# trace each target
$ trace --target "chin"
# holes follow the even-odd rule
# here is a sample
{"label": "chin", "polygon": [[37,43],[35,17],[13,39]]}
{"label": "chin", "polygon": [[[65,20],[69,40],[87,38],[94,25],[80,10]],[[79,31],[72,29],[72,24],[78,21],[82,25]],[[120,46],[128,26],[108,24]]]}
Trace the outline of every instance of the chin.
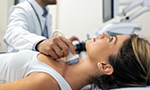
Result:
{"label": "chin", "polygon": [[49,3],[49,5],[56,5],[58,3]]}
{"label": "chin", "polygon": [[57,2],[53,2],[50,4],[57,4]]}
{"label": "chin", "polygon": [[87,40],[85,44],[86,51],[88,52],[88,48],[90,43],[90,40]]}

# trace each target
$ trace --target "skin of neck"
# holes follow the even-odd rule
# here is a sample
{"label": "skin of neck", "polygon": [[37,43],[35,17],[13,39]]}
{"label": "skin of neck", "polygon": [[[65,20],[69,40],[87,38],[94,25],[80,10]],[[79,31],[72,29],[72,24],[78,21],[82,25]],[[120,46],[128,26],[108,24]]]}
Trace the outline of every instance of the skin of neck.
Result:
{"label": "skin of neck", "polygon": [[40,4],[39,5],[43,8],[44,8],[49,4],[47,4],[43,2],[41,1],[43,0],[35,0],[38,1],[36,2]]}
{"label": "skin of neck", "polygon": [[83,59],[78,62],[78,63],[71,65],[67,65],[63,62],[60,62],[61,60],[59,62],[52,59],[48,56],[42,55],[44,54],[39,54],[38,56],[38,60],[50,66],[54,69],[66,80],[73,90],[79,90],[85,86],[92,83],[90,80],[91,80],[91,77],[93,77],[97,75],[102,75],[103,73],[98,69],[97,62],[93,60],[90,59],[88,55]]}
{"label": "skin of neck", "polygon": [[73,65],[71,65],[67,67],[65,72],[64,77],[68,83],[69,83],[73,90],[79,90],[85,86],[92,83],[90,81],[92,75],[93,76],[94,76],[98,74],[102,74],[101,73],[97,67],[97,63],[96,62],[92,62],[88,56],[85,57],[85,58],[78,63]]}

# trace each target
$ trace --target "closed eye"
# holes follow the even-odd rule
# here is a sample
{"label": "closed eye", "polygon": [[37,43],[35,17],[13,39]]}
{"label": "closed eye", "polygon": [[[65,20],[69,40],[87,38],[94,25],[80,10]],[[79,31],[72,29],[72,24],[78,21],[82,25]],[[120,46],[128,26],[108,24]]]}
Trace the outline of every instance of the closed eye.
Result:
{"label": "closed eye", "polygon": [[110,43],[113,39],[113,37],[112,37],[109,39]]}
{"label": "closed eye", "polygon": [[110,43],[114,38],[115,37],[116,38],[115,42],[116,44],[117,38],[116,34],[115,36],[114,36],[110,38],[109,39]]}

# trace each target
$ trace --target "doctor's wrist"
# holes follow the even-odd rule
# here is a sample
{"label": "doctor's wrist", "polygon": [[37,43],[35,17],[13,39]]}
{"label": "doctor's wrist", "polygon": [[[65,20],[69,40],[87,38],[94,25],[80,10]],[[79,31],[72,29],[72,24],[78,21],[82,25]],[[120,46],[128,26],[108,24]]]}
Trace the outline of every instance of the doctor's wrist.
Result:
{"label": "doctor's wrist", "polygon": [[38,49],[38,45],[43,41],[46,39],[43,39],[39,41],[34,44],[32,50],[35,51],[40,51]]}

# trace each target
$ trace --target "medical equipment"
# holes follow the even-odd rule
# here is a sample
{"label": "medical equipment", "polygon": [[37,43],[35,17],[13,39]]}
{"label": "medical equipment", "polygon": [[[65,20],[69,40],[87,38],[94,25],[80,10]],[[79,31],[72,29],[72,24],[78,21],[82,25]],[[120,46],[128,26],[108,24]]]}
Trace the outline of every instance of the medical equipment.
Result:
{"label": "medical equipment", "polygon": [[[123,9],[122,13],[118,14],[119,6],[119,0],[103,0],[103,22],[105,22],[113,18],[116,18],[114,17],[118,15],[121,16],[125,16],[127,13],[128,12],[132,9],[138,6],[142,6],[142,8],[130,15],[123,19],[121,19],[121,22],[115,23],[111,23],[106,25],[105,27],[101,28],[95,32],[95,37],[99,37],[101,33],[105,33],[111,36],[120,35],[129,35],[133,34],[135,30],[141,30],[142,26],[141,23],[131,23],[132,20],[144,13],[148,11],[150,11],[150,4],[148,0],[138,0],[130,4],[130,5]],[[79,47],[78,51],[79,53],[86,50],[83,49],[80,49]],[[81,42],[80,44],[77,45],[80,46]],[[82,43],[84,43],[83,41]],[[82,47],[84,47],[83,45]]]}
{"label": "medical equipment", "polygon": [[[85,45],[86,41],[85,42],[83,41],[77,44],[74,44],[76,52],[76,54],[80,54],[82,51],[86,51],[86,49]],[[91,35],[87,34],[87,40],[91,40],[90,36]]]}
{"label": "medical equipment", "polygon": [[142,23],[111,23],[107,25],[101,29],[97,32],[96,31],[95,36],[99,37],[101,33],[105,33],[111,36],[120,35],[129,35],[133,34],[134,30],[141,30],[142,25],[140,24]]}
{"label": "medical equipment", "polygon": [[[132,20],[144,13],[148,11],[150,11],[150,4],[148,0],[138,0],[132,3],[124,9],[123,8],[123,12],[117,15],[121,16],[125,16],[127,12],[128,12],[132,9],[136,7],[141,5],[142,7],[142,8],[130,15],[123,19],[122,18],[120,23],[111,23],[107,25],[99,30],[95,32],[95,36],[99,37],[102,32],[103,34],[103,32],[111,36],[118,35],[127,35],[134,34],[132,33],[136,30],[141,30],[141,25],[142,27],[141,23],[131,23]],[[112,4],[114,5],[118,5],[119,7],[119,3],[117,2],[118,0],[115,2],[113,2],[117,4]],[[109,0],[107,1],[108,0],[104,0],[105,2],[109,2]],[[110,13],[106,13],[109,15],[110,15]],[[106,7],[109,5],[105,6]],[[115,10],[117,9],[116,7]],[[103,11],[105,10],[104,8]],[[113,14],[113,9],[112,12]],[[105,17],[104,20],[105,22]]]}
{"label": "medical equipment", "polygon": [[142,6],[142,8],[141,8],[132,14],[123,19],[121,19],[121,22],[130,22],[137,17],[146,12],[150,11],[150,4],[148,0],[138,0],[136,1],[125,8],[124,8],[122,13],[118,14],[120,16],[126,16],[126,13],[133,9],[134,8],[138,6]]}
{"label": "medical equipment", "polygon": [[117,0],[103,0],[103,22],[105,22],[113,18],[118,15],[119,7],[118,3],[120,2]]}
{"label": "medical equipment", "polygon": [[84,41],[77,44],[74,45],[75,47],[76,54],[80,54],[82,51],[86,51],[85,42]]}
{"label": "medical equipment", "polygon": [[[68,55],[66,57],[66,61],[64,62],[68,65],[71,65],[79,62],[79,58],[78,55],[73,55],[71,52],[70,47],[68,50]],[[57,30],[53,32],[52,37],[52,38],[57,36],[61,36],[65,37],[65,35],[59,31]],[[63,50],[62,51],[63,53]]]}

